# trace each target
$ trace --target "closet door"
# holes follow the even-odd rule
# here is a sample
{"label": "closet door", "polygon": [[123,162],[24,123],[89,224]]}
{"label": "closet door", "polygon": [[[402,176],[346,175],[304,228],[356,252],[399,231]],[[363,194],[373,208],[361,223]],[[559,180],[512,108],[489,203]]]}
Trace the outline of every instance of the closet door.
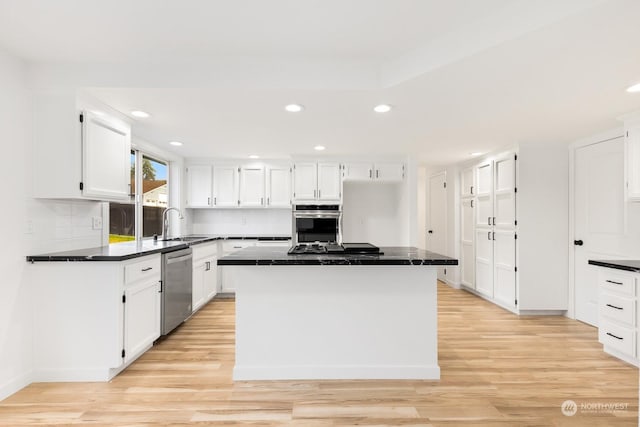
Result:
{"label": "closet door", "polygon": [[516,171],[515,155],[511,153],[495,160],[494,165],[493,195],[494,207],[494,294],[496,301],[503,305],[514,308],[516,304]]}
{"label": "closet door", "polygon": [[475,289],[480,293],[488,297],[493,298],[493,275],[494,271],[493,264],[493,232],[488,230],[476,228],[475,237],[476,248],[475,259]]}
{"label": "closet door", "polygon": [[475,203],[474,199],[462,199],[461,204],[461,283],[467,287],[471,288],[475,288],[475,262],[474,239],[474,213]]}

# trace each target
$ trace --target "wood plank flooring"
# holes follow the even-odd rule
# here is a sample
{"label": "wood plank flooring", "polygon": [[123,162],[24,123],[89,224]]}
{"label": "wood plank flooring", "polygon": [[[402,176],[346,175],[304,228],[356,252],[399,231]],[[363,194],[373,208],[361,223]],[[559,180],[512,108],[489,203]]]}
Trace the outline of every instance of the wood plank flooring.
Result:
{"label": "wood plank flooring", "polygon": [[[233,382],[231,378],[234,359],[234,301],[227,299],[213,301],[166,339],[158,344],[110,383],[43,383],[33,384],[0,403],[0,426],[38,425],[195,425],[302,426],[306,427],[365,426],[638,426],[638,370],[604,353],[597,339],[597,329],[563,317],[517,317],[468,293],[439,284],[439,355],[442,377],[440,381],[333,381]],[[562,402],[570,399],[576,402],[579,410],[573,417],[564,416],[560,409]],[[596,405],[613,403],[628,406],[613,413]]]}

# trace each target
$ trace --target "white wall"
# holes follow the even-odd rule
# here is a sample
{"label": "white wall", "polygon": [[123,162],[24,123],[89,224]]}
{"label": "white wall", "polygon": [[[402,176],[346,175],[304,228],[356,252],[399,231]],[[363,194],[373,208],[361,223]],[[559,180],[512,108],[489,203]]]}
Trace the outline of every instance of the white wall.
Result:
{"label": "white wall", "polygon": [[345,182],[343,186],[343,242],[368,242],[378,246],[405,246],[409,244],[409,233],[407,225],[408,211],[408,204],[405,200],[405,186],[401,183],[353,182]]}
{"label": "white wall", "polygon": [[32,198],[34,168],[33,163],[32,130],[31,97],[27,82],[25,64],[0,49],[0,128],[2,132],[2,152],[6,154],[0,174],[4,186],[3,193],[3,208],[0,215],[0,234],[5,243],[0,248],[0,269],[2,273],[0,307],[0,400],[30,383],[33,366],[33,310],[31,293],[33,288],[28,276],[28,265],[25,260],[26,255],[98,246],[102,244],[103,230],[93,230],[91,220],[93,216],[102,217],[103,211],[101,202],[38,200]]}
{"label": "white wall", "polygon": [[190,220],[190,233],[197,234],[236,235],[255,236],[291,236],[292,230],[292,214],[290,209],[188,209]]}

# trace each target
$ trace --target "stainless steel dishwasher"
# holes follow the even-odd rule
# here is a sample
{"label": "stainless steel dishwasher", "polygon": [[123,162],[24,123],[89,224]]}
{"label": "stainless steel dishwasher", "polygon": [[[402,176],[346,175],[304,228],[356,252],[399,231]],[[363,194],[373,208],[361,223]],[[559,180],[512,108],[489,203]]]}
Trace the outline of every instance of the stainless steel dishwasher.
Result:
{"label": "stainless steel dishwasher", "polygon": [[183,249],[162,254],[162,298],[161,311],[162,335],[167,335],[185,320],[192,314],[192,248]]}

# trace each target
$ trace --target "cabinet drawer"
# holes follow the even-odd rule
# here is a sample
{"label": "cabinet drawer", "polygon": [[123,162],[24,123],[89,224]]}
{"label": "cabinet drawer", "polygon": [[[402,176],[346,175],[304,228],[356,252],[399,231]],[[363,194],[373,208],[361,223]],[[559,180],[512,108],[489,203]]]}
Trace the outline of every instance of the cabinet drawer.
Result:
{"label": "cabinet drawer", "polygon": [[223,242],[223,251],[225,254],[235,252],[244,248],[256,245],[257,241],[255,240],[228,240]]}
{"label": "cabinet drawer", "polygon": [[605,292],[600,293],[600,303],[599,301],[601,315],[611,320],[625,324],[631,327],[636,327],[635,304],[635,298],[630,298]]}
{"label": "cabinet drawer", "polygon": [[601,320],[599,328],[599,341],[605,346],[635,358],[635,329],[625,327],[604,319]]}
{"label": "cabinet drawer", "polygon": [[199,260],[203,258],[209,257],[213,257],[217,256],[218,249],[218,245],[217,241],[212,243],[193,245],[192,247],[193,255],[193,261]]}
{"label": "cabinet drawer", "polygon": [[610,269],[600,269],[599,274],[599,281],[602,288],[626,295],[635,296],[635,276],[632,274],[627,274]]}
{"label": "cabinet drawer", "polygon": [[140,260],[124,266],[125,281],[125,285],[136,282],[140,280],[156,276],[160,279],[161,269],[161,259],[159,254],[152,256],[144,257]]}

